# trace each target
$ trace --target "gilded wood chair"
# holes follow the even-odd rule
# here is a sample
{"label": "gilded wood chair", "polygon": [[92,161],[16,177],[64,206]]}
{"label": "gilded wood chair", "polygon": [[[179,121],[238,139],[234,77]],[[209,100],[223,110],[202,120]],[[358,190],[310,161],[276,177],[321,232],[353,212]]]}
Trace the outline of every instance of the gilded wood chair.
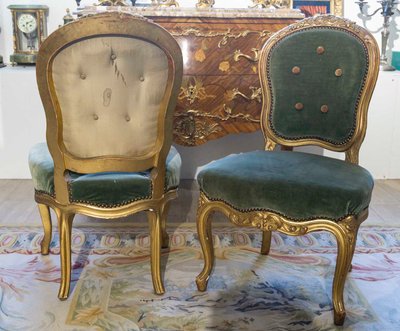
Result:
{"label": "gilded wood chair", "polygon": [[160,246],[168,246],[168,238],[165,228],[165,220],[169,201],[176,197],[181,161],[179,154],[172,146],[172,118],[182,78],[182,55],[178,44],[166,30],[142,17],[112,12],[87,17],[66,25],[56,31],[45,40],[38,54],[37,69],[37,81],[47,120],[47,143],[34,146],[29,155],[29,162],[35,188],[35,199],[38,204],[44,228],[44,238],[42,244],[42,254],[48,254],[52,228],[49,207],[54,210],[58,218],[60,239],[61,281],[58,297],[65,300],[69,295],[71,275],[71,231],[73,219],[76,213],[103,218],[117,218],[141,211],[147,211],[150,229],[151,249],[151,271],[154,289],[157,294],[165,293],[160,274]]}
{"label": "gilded wood chair", "polygon": [[[204,268],[196,280],[199,291],[205,291],[214,262],[210,213],[216,211],[223,212],[235,225],[256,227],[262,231],[261,254],[269,254],[272,230],[295,236],[322,230],[331,232],[337,238],[338,252],[332,292],[335,324],[342,325],[346,315],[343,299],[343,293],[346,276],[350,269],[359,225],[366,219],[373,186],[373,179],[368,171],[357,165],[359,150],[366,131],[367,111],[379,70],[379,50],[375,40],[369,32],[347,20],[332,16],[319,16],[295,23],[278,32],[267,41],[261,52],[259,70],[263,94],[263,105],[261,122],[266,144],[266,150],[227,156],[208,165],[197,175],[201,192],[197,219],[198,233],[205,260]],[[338,152],[345,152],[346,161],[306,153],[286,151],[273,151],[277,143],[289,149],[295,146],[314,145]]]}

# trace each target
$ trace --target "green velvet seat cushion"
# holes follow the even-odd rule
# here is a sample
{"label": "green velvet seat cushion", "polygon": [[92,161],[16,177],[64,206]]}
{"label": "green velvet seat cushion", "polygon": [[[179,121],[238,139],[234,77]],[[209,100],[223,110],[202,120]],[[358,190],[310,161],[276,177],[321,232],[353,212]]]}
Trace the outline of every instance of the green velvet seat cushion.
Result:
{"label": "green velvet seat cushion", "polygon": [[[68,180],[69,182],[70,196],[74,202],[83,202],[99,206],[107,207],[127,204],[133,201],[151,197],[152,191],[150,176],[149,171],[137,173],[115,173],[79,174],[71,172]],[[29,165],[34,184],[35,190],[54,196],[54,165],[53,160],[45,143],[39,143],[32,148],[29,155]],[[168,155],[166,165],[166,191],[170,190],[178,186],[180,178],[181,159],[179,154],[176,149],[172,146]]]}
{"label": "green velvet seat cushion", "polygon": [[294,220],[302,220],[320,218],[339,220],[349,215],[356,215],[369,206],[373,185],[373,179],[369,172],[362,167],[339,160],[322,156],[304,153],[279,151],[275,152],[261,151],[255,151],[241,154],[231,155],[206,165],[200,172],[197,179],[201,190],[209,199],[223,201],[235,208],[241,210],[255,209],[272,211]]}

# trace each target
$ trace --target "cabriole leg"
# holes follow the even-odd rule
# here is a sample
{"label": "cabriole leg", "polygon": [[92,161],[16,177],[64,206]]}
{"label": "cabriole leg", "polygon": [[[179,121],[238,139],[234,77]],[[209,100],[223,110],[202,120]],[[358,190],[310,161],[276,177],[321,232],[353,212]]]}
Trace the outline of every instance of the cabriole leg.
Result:
{"label": "cabriole leg", "polygon": [[196,281],[197,287],[199,291],[205,291],[207,288],[208,280],[213,268],[214,262],[214,252],[212,236],[211,227],[211,221],[210,214],[211,210],[205,205],[199,207],[198,211],[197,222],[197,227],[198,235],[202,250],[204,258],[204,266],[202,272],[197,276]]}
{"label": "cabriole leg", "polygon": [[71,241],[72,227],[73,219],[75,215],[71,213],[67,213],[61,210],[56,211],[58,218],[59,227],[60,245],[60,251],[61,273],[61,282],[58,297],[61,300],[66,300],[69,296],[71,277]]}
{"label": "cabriole leg", "polygon": [[163,285],[161,277],[161,242],[162,238],[161,233],[161,219],[159,211],[148,211],[147,214],[149,223],[150,231],[150,245],[151,267],[151,271],[154,290],[156,294],[160,295],[165,293],[164,285]]}
{"label": "cabriole leg", "polygon": [[262,241],[261,254],[264,255],[268,255],[270,250],[272,234],[272,231],[266,230],[262,232]]}
{"label": "cabriole leg", "polygon": [[38,207],[43,226],[44,231],[44,235],[43,239],[41,243],[41,254],[44,255],[48,255],[49,253],[49,249],[52,238],[52,225],[50,211],[48,206],[43,204],[38,203]]}
{"label": "cabriole leg", "polygon": [[354,256],[356,244],[357,238],[359,227],[359,225],[358,225],[355,230],[354,239],[351,244],[351,253],[349,271],[350,273],[352,270],[352,261]]}
{"label": "cabriole leg", "polygon": [[170,201],[166,201],[163,206],[161,214],[161,232],[162,240],[161,247],[164,248],[164,249],[169,247],[169,236],[166,230],[166,225],[167,215],[169,211],[170,205]]}
{"label": "cabriole leg", "polygon": [[349,241],[350,239],[345,232],[340,231],[335,234],[337,240],[338,252],[336,264],[335,274],[334,275],[332,292],[334,312],[334,323],[337,325],[343,325],[346,315],[343,297],[344,287],[346,279],[351,263],[352,246]]}

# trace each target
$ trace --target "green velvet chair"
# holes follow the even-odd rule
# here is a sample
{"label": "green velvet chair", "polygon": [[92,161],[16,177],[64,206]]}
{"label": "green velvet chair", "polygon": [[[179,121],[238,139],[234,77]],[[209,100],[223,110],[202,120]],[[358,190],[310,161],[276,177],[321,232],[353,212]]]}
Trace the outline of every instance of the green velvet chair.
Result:
{"label": "green velvet chair", "polygon": [[[214,262],[210,214],[215,211],[223,212],[235,225],[256,227],[262,231],[262,241],[261,254],[269,254],[272,230],[295,236],[322,230],[331,232],[337,238],[338,252],[332,292],[335,325],[343,325],[346,314],[343,299],[343,293],[346,276],[350,269],[359,226],[367,217],[374,180],[367,170],[358,165],[358,153],[366,131],[367,111],[379,70],[379,49],[372,35],[364,29],[347,20],[330,15],[311,18],[295,23],[273,35],[266,43],[261,51],[259,71],[263,95],[261,125],[265,139],[265,151],[257,151],[228,156],[206,165],[198,175],[198,182],[201,190],[197,221],[198,233],[205,260],[204,268],[196,280],[199,291],[205,291]],[[345,161],[322,156],[290,151],[273,151],[278,143],[287,150],[297,146],[314,145],[338,152],[345,152]]]}
{"label": "green velvet chair", "polygon": [[182,78],[183,65],[180,47],[175,40],[166,30],[142,17],[124,13],[110,12],[83,18],[64,26],[53,33],[45,40],[39,51],[37,63],[37,81],[47,120],[47,142],[33,146],[29,156],[29,163],[35,189],[35,199],[38,204],[44,228],[44,238],[42,244],[42,254],[48,254],[52,231],[49,207],[57,214],[60,239],[61,280],[58,298],[65,299],[69,296],[71,273],[71,232],[74,215],[78,213],[101,218],[118,218],[142,211],[147,211],[150,228],[150,246],[151,269],[154,291],[158,294],[165,293],[160,271],[160,246],[168,247],[168,236],[164,227],[169,201],[176,197],[182,159],[172,146],[172,119]]}

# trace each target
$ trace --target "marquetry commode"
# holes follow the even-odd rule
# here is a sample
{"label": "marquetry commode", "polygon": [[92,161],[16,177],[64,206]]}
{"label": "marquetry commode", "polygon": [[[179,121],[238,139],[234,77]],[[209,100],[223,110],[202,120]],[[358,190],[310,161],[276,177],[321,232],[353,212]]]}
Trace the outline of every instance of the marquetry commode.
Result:
{"label": "marquetry commode", "polygon": [[92,13],[97,11],[114,10],[127,11],[145,16],[164,27],[176,38],[182,50],[184,62],[184,76],[177,107],[174,116],[174,141],[180,145],[195,146],[231,133],[252,132],[260,129],[259,118],[261,110],[262,98],[257,66],[259,51],[263,43],[275,32],[295,21],[303,18],[303,14],[296,10],[282,9],[208,9],[180,8],[120,7],[86,7],[82,13]]}

